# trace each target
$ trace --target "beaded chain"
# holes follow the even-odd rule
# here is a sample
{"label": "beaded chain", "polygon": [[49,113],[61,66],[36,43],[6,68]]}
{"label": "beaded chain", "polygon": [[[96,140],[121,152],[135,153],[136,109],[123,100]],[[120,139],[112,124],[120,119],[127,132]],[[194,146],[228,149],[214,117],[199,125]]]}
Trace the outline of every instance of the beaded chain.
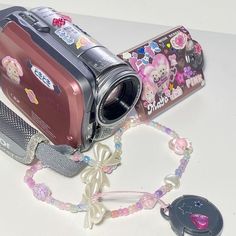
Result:
{"label": "beaded chain", "polygon": [[[81,153],[76,153],[72,156],[67,156],[75,161],[84,161],[89,165],[81,173],[81,180],[86,184],[84,193],[82,196],[82,201],[78,204],[65,203],[52,197],[52,191],[43,183],[36,183],[33,178],[36,173],[40,170],[48,167],[39,161],[27,170],[24,179],[25,182],[32,191],[34,196],[38,199],[54,206],[62,210],[69,211],[73,213],[82,212],[86,212],[84,227],[88,228],[92,228],[94,224],[99,224],[105,217],[115,218],[132,214],[138,212],[143,209],[152,209],[158,202],[162,208],[166,208],[167,206],[161,199],[165,194],[180,186],[180,180],[190,159],[190,155],[193,151],[191,142],[184,138],[182,138],[174,131],[156,122],[152,121],[145,124],[155,128],[168,135],[172,138],[169,142],[169,148],[177,154],[181,156],[180,163],[174,173],[167,175],[164,179],[164,184],[153,193],[143,192],[122,191],[114,192],[104,192],[102,191],[105,186],[109,186],[109,181],[107,175],[112,173],[120,163],[122,151],[122,146],[121,139],[126,130],[139,125],[142,124],[136,117],[130,117],[125,123],[123,127],[118,130],[114,135],[115,151],[112,153],[108,146],[98,143],[95,144],[93,149],[94,153],[94,159]],[[141,196],[137,202],[127,207],[114,210],[107,210],[102,202],[104,197],[114,194],[125,194],[141,194]]]}

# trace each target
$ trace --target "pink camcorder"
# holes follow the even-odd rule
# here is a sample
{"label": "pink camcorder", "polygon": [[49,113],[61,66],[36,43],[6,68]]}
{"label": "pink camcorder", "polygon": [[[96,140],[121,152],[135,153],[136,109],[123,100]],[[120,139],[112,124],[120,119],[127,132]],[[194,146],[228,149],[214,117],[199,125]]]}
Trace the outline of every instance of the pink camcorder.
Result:
{"label": "pink camcorder", "polygon": [[[150,120],[157,116],[205,85],[203,70],[203,56],[202,49],[199,43],[193,40],[189,32],[183,27],[177,27],[142,43],[116,56],[72,22],[71,18],[46,7],[41,7],[30,10],[20,7],[13,7],[0,11],[0,56],[1,88],[10,101],[41,131],[40,133],[20,118],[0,101],[0,149],[15,159],[23,163],[30,164],[35,156],[56,171],[66,176],[73,176],[80,172],[86,165],[83,161],[75,162],[68,157],[78,151],[86,151],[97,141],[109,137],[122,125],[130,111],[135,107],[141,120]],[[49,144],[49,139],[54,145]]]}

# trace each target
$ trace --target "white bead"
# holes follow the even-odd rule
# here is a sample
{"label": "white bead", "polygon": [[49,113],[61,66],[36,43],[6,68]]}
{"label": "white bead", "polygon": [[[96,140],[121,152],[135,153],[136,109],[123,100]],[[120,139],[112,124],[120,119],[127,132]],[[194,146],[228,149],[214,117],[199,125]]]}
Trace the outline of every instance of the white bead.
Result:
{"label": "white bead", "polygon": [[179,188],[180,186],[180,180],[178,176],[174,175],[170,174],[172,175],[167,175],[164,180],[164,181],[166,184],[170,184],[175,188]]}

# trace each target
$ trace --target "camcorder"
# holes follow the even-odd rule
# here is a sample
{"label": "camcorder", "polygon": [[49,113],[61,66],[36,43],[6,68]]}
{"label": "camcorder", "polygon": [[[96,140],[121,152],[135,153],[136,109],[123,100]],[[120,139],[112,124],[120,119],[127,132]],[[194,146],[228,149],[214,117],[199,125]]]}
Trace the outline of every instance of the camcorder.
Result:
{"label": "camcorder", "polygon": [[88,150],[94,142],[107,138],[116,132],[124,122],[130,111],[135,107],[140,119],[145,120],[151,119],[168,109],[205,85],[203,70],[203,56],[202,49],[199,43],[193,40],[189,32],[183,27],[177,27],[140,44],[116,56],[79,27],[73,23],[71,18],[48,7],[40,7],[29,10],[22,7],[13,7],[0,11],[0,70],[1,74],[0,85],[7,98],[41,131],[39,132],[33,128],[0,101],[0,148],[10,156],[25,164],[30,164],[35,156],[54,170],[66,176],[73,176],[80,172],[86,165],[83,161],[76,162],[67,157],[74,153]]}
{"label": "camcorder", "polygon": [[[0,11],[0,54],[1,88],[8,99],[55,145],[63,145],[84,151],[90,148],[94,142],[111,136],[121,125],[138,100],[141,93],[142,82],[135,71],[125,62],[115,55],[72,22],[71,18],[46,7],[40,7],[30,10],[20,7],[13,7]],[[1,102],[1,142],[1,146],[9,152],[14,152],[15,159],[23,159],[30,137],[37,132],[22,120],[18,123],[15,114],[10,114],[7,107]]]}

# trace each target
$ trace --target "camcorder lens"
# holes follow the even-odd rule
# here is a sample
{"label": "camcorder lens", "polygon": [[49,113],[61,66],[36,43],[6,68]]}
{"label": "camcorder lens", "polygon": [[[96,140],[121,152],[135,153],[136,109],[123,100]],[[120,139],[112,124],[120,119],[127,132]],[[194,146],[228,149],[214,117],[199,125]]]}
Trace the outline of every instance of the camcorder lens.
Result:
{"label": "camcorder lens", "polygon": [[136,100],[139,93],[140,88],[139,87],[139,83],[136,77],[130,76],[123,79],[119,82],[111,87],[107,92],[105,95],[101,104],[101,112],[102,120],[104,120],[107,124],[111,124],[119,120],[125,115],[126,115],[133,106],[135,101]]}
{"label": "camcorder lens", "polygon": [[118,100],[116,99],[119,99],[121,91],[122,93],[123,88],[123,84],[121,84],[123,83],[119,84],[113,89],[105,100],[104,103],[104,105],[108,105]]}

